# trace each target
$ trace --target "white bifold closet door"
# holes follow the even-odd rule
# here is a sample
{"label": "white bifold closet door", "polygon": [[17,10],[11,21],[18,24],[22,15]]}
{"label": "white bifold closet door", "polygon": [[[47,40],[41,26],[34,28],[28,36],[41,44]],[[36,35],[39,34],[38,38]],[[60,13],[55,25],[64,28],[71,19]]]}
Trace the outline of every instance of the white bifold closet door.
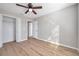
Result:
{"label": "white bifold closet door", "polygon": [[7,17],[3,17],[3,43],[10,42],[15,40],[15,20],[13,18]]}

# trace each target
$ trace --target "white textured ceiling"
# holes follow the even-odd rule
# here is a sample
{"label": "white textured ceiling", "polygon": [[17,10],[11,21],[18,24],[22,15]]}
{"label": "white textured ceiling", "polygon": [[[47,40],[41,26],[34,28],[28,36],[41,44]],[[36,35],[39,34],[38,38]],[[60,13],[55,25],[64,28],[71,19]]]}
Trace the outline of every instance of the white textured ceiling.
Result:
{"label": "white textured ceiling", "polygon": [[[27,12],[29,13],[25,14],[25,11],[28,10],[22,7],[16,6],[16,4],[14,3],[0,3],[0,13],[9,14],[14,15],[20,17],[26,17],[34,19],[35,18],[45,15],[49,13],[54,12],[63,8],[65,8],[69,6],[74,5],[74,3],[33,3],[33,6],[43,6],[43,8],[42,9],[38,9],[36,10],[35,8],[35,10],[37,13],[37,15],[36,15],[31,12]],[[20,3],[18,4],[26,5],[27,7],[27,3]]]}

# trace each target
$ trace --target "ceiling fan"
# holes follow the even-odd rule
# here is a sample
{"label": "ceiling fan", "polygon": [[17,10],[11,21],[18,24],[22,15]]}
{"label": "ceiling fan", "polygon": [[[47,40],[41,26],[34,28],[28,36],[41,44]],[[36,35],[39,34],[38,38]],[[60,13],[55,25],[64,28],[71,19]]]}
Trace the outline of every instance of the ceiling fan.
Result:
{"label": "ceiling fan", "polygon": [[31,11],[35,14],[37,14],[35,10],[33,9],[42,9],[42,6],[33,6],[32,3],[28,3],[28,6],[26,6],[19,4],[15,4],[18,6],[23,7],[29,9],[24,13],[26,14],[30,11]]}

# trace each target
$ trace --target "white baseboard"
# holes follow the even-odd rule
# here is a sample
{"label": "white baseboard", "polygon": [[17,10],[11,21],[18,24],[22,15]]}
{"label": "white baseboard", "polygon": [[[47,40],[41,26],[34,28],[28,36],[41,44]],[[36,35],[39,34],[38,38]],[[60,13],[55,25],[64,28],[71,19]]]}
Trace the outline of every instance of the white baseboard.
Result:
{"label": "white baseboard", "polygon": [[[25,39],[21,40],[16,40],[16,42],[21,42],[26,40],[28,39]],[[3,44],[0,44],[0,48],[4,47],[3,46]]]}
{"label": "white baseboard", "polygon": [[70,48],[78,51],[79,53],[79,49],[77,48],[66,45],[59,43],[54,42],[47,40],[46,40],[39,38],[35,38],[41,40],[52,43],[53,44],[62,46]]}
{"label": "white baseboard", "polygon": [[69,47],[67,48],[75,49],[75,50],[79,51],[79,49],[74,47],[68,46],[69,45],[60,44],[60,46]]}
{"label": "white baseboard", "polygon": [[26,38],[25,39],[17,40],[15,41],[17,42],[21,42],[29,39]]}

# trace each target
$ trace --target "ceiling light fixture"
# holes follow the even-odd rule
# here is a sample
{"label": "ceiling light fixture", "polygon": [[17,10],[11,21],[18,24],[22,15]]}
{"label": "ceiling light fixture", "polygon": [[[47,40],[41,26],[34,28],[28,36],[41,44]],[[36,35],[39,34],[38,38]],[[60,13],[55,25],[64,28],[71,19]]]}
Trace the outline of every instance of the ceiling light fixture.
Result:
{"label": "ceiling light fixture", "polygon": [[29,9],[30,12],[32,12],[32,9]]}

